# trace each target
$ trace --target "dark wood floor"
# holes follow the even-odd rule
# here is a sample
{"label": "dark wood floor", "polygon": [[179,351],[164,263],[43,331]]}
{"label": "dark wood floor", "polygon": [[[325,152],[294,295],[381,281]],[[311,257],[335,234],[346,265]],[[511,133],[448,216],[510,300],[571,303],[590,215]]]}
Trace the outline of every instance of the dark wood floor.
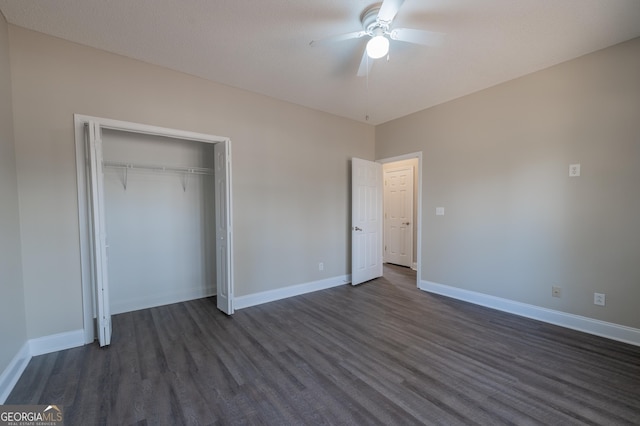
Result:
{"label": "dark wood floor", "polygon": [[407,425],[412,424],[474,425],[514,424],[593,425],[640,424],[640,348],[418,291],[412,271],[400,267],[386,266],[385,277],[356,287],[344,286],[241,310],[229,318],[217,311],[213,297],[113,316],[113,345],[102,349],[95,344],[33,358],[6,404],[63,404],[68,425],[127,424],[268,424],[272,425],[361,424]]}

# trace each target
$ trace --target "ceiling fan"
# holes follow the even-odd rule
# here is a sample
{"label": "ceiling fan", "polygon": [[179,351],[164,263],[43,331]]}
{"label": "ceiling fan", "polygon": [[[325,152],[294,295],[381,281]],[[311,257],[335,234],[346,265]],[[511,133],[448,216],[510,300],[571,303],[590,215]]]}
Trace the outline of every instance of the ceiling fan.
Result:
{"label": "ceiling fan", "polygon": [[332,36],[318,40],[311,41],[310,46],[317,46],[357,38],[370,37],[363,55],[357,75],[362,76],[368,75],[375,59],[381,58],[388,55],[390,40],[429,46],[438,46],[442,41],[444,34],[437,32],[405,28],[392,28],[393,21],[404,0],[385,0],[381,3],[377,3],[366,8],[362,13],[360,19],[363,30]]}

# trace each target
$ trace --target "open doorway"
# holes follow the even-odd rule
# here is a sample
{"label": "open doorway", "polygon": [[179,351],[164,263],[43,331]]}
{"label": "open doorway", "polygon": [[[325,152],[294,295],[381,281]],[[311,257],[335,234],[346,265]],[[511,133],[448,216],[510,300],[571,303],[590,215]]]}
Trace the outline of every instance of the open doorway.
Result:
{"label": "open doorway", "polygon": [[416,158],[383,164],[383,239],[384,243],[383,256],[383,262],[416,269],[417,261],[416,256],[416,243],[417,239],[415,221],[416,214],[415,210],[417,194],[417,174],[418,162]]}
{"label": "open doorway", "polygon": [[[107,119],[77,115],[73,116],[75,121],[77,174],[78,180],[78,202],[80,225],[80,242],[85,343],[91,343],[97,337],[101,346],[109,345],[111,333],[111,303],[108,273],[109,268],[105,200],[105,167],[122,168],[121,183],[125,194],[127,187],[129,171],[135,170],[168,172],[182,176],[182,189],[186,195],[188,186],[195,187],[194,173],[213,174],[213,181],[202,189],[206,194],[204,203],[211,204],[207,199],[213,201],[212,209],[201,209],[212,218],[203,221],[212,225],[211,240],[212,253],[208,256],[205,249],[203,263],[211,262],[214,266],[216,298],[218,309],[228,314],[233,314],[233,275],[231,211],[231,146],[228,138]],[[128,163],[105,161],[103,149],[103,138],[110,135],[112,139],[110,143],[115,144],[114,135],[128,134],[127,141],[120,144],[134,146],[132,136],[137,134],[145,138],[171,140],[171,146],[179,148],[182,154],[200,152],[207,153],[210,167],[180,167],[146,163],[148,152],[141,157],[143,162]],[[138,145],[159,147],[158,142],[150,145],[149,140],[138,141]],[[189,149],[183,149],[189,144],[194,146]],[[125,195],[131,197],[135,195],[131,192]],[[154,219],[155,215],[149,215],[149,220]],[[205,245],[204,240],[197,245]],[[139,253],[144,256],[145,249]],[[197,146],[204,147],[193,150]],[[170,203],[164,203],[170,208]]]}
{"label": "open doorway", "polygon": [[[416,277],[416,286],[418,286],[420,278],[421,250],[420,238],[421,220],[422,153],[418,152],[395,157],[378,160],[382,165],[383,175],[383,262],[387,265],[396,265],[412,269],[406,273]],[[385,267],[386,272],[391,268]]]}

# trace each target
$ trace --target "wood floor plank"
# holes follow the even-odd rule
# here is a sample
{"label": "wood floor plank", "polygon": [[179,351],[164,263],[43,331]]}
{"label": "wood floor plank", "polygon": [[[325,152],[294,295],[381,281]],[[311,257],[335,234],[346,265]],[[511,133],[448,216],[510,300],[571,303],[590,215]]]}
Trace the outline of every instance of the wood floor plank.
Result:
{"label": "wood floor plank", "polygon": [[33,358],[8,398],[6,404],[55,403],[64,406],[67,424],[150,425],[162,424],[254,425],[410,425],[414,424],[481,425],[517,424],[607,425],[640,424],[640,348],[417,290],[415,273],[409,269],[386,264],[384,277],[355,287],[343,286],[241,310],[229,317],[218,311],[213,297],[113,316],[114,334],[110,348],[100,348],[94,344]]}

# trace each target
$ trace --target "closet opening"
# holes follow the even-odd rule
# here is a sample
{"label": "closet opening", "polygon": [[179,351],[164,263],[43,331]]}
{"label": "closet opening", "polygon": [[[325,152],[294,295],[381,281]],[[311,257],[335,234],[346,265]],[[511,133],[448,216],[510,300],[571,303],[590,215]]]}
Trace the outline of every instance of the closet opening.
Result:
{"label": "closet opening", "polygon": [[126,122],[75,115],[76,151],[79,208],[85,343],[90,343],[97,337],[101,346],[109,345],[111,334],[111,314],[114,314],[216,295],[218,309],[228,314],[233,314],[233,290],[231,204],[231,144],[228,138]]}

